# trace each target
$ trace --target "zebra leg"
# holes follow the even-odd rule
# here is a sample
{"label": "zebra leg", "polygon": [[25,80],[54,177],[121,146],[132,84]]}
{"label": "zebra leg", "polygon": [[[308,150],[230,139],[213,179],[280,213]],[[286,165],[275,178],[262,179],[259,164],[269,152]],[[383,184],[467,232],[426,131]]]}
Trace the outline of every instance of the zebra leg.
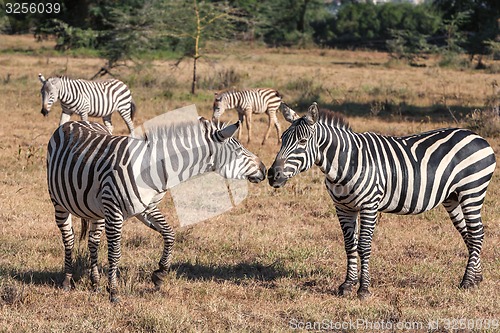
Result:
{"label": "zebra leg", "polygon": [[479,202],[474,198],[467,200],[469,204],[462,202],[461,207],[464,217],[467,230],[467,236],[466,243],[469,256],[465,272],[462,280],[460,284],[460,288],[467,289],[478,285],[483,280],[480,258],[484,236],[484,229],[480,212],[484,195]]}
{"label": "zebra leg", "polygon": [[282,143],[281,142],[281,128],[278,121],[276,114],[276,110],[272,111],[273,110],[269,110],[268,113],[269,122],[267,131],[266,132],[262,145],[264,145],[270,134],[272,127],[273,123],[275,127],[277,132],[278,140],[278,144]]}
{"label": "zebra leg", "polygon": [[343,234],[344,239],[344,243],[347,259],[347,269],[345,281],[338,287],[338,295],[344,296],[351,292],[353,287],[358,283],[357,252],[358,241],[357,238],[357,221],[358,213],[356,212],[345,211],[340,208],[336,207],[337,216],[338,216]]}
{"label": "zebra leg", "polygon": [[[241,111],[238,110],[238,117],[241,124],[243,124],[243,121],[245,117],[245,114]],[[242,131],[242,127],[244,126],[240,126],[238,130],[238,141],[242,142],[241,141]]]}
{"label": "zebra leg", "polygon": [[252,110],[246,110],[245,113],[245,118],[247,130],[248,137],[247,142],[247,144],[251,142],[252,128],[251,119],[252,121]]}
{"label": "zebra leg", "polygon": [[113,127],[111,119],[111,115],[108,115],[102,118],[104,123],[106,127],[110,133],[111,135],[113,132]]}
{"label": "zebra leg", "polygon": [[118,292],[117,277],[118,264],[121,257],[121,240],[122,234],[123,218],[118,210],[111,212],[106,212],[105,229],[108,242],[108,265],[109,263],[108,273],[110,301],[114,303],[119,302]]}
{"label": "zebra leg", "polygon": [[159,262],[159,269],[153,272],[152,276],[152,280],[157,290],[161,288],[168,269],[170,265],[172,249],[174,242],[175,235],[173,230],[169,224],[166,221],[163,215],[156,206],[154,206],[149,208],[144,212],[137,216],[142,222],[158,232],[162,235],[164,242],[164,247],[162,256]]}
{"label": "zebra leg", "polygon": [[88,244],[90,255],[90,260],[91,264],[90,269],[90,276],[92,287],[94,291],[98,291],[100,278],[98,268],[98,250],[103,229],[105,224],[104,220],[97,220],[92,222],[90,227]]}
{"label": "zebra leg", "polygon": [[378,211],[374,208],[369,210],[360,210],[360,229],[358,251],[361,265],[360,274],[360,286],[357,292],[359,299],[364,299],[370,296],[369,288],[370,284],[369,261],[371,254],[371,246],[373,234],[377,219]]}
{"label": "zebra leg", "polygon": [[72,224],[72,219],[71,214],[60,205],[55,203],[54,202],[55,212],[55,217],[56,223],[62,235],[62,239],[65,251],[65,260],[64,267],[65,277],[62,286],[64,291],[69,291],[71,288],[71,282],[73,271],[73,259],[72,252],[73,252],[75,236]]}
{"label": "zebra leg", "polygon": [[70,120],[71,114],[69,113],[65,113],[64,110],[61,114],[60,121],[59,125],[61,125],[69,121]]}
{"label": "zebra leg", "polygon": [[[118,110],[118,112],[121,116],[125,122],[128,128],[130,133],[130,137],[134,137],[134,127],[133,122],[131,118],[131,108],[127,108],[129,109],[124,109]],[[111,119],[111,114],[110,117]]]}

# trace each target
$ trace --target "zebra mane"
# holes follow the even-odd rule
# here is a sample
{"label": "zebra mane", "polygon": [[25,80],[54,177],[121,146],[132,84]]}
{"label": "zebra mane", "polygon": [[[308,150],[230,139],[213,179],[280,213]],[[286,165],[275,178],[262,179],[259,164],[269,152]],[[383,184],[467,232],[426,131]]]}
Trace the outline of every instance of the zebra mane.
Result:
{"label": "zebra mane", "polygon": [[320,109],[319,112],[319,116],[318,121],[324,124],[342,129],[349,130],[350,132],[351,128],[348,123],[341,114],[325,109]]}

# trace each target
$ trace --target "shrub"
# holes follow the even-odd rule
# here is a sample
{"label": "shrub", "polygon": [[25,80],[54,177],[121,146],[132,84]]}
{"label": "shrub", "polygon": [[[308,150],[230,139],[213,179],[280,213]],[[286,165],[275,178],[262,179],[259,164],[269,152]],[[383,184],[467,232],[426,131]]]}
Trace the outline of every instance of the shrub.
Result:
{"label": "shrub", "polygon": [[496,107],[491,107],[484,110],[476,109],[471,113],[467,115],[465,122],[465,126],[475,132],[483,136],[490,137],[496,137],[500,136],[500,110],[499,106],[494,106]]}

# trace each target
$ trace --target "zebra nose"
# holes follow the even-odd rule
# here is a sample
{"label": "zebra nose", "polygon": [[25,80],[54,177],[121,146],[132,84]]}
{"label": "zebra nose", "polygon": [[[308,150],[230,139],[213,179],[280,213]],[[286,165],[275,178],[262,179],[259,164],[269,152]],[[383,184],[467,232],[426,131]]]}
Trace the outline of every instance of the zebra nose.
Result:
{"label": "zebra nose", "polygon": [[283,161],[278,161],[278,160],[273,163],[272,167],[268,170],[268,177],[269,185],[275,188],[278,188],[284,186],[287,181],[287,179],[284,175],[283,170],[284,165]]}
{"label": "zebra nose", "polygon": [[46,108],[42,108],[41,110],[41,114],[45,117],[48,116],[49,112]]}
{"label": "zebra nose", "polygon": [[249,181],[253,183],[258,183],[262,181],[266,178],[266,168],[264,164],[260,161],[259,167],[259,171],[256,174],[249,177],[248,178]]}

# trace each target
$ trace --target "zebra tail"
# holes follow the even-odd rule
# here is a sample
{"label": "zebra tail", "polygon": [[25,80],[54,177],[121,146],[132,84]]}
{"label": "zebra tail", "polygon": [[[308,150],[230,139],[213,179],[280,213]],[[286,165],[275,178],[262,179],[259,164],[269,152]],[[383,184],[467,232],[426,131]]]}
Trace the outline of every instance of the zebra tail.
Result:
{"label": "zebra tail", "polygon": [[136,111],[137,111],[136,105],[133,99],[131,101],[131,119],[134,120]]}
{"label": "zebra tail", "polygon": [[276,96],[280,98],[281,100],[283,97],[283,96],[279,91],[275,90]]}
{"label": "zebra tail", "polygon": [[80,241],[84,240],[84,237],[85,239],[88,232],[89,224],[89,220],[87,219],[83,219],[82,217],[81,222],[81,226]]}

